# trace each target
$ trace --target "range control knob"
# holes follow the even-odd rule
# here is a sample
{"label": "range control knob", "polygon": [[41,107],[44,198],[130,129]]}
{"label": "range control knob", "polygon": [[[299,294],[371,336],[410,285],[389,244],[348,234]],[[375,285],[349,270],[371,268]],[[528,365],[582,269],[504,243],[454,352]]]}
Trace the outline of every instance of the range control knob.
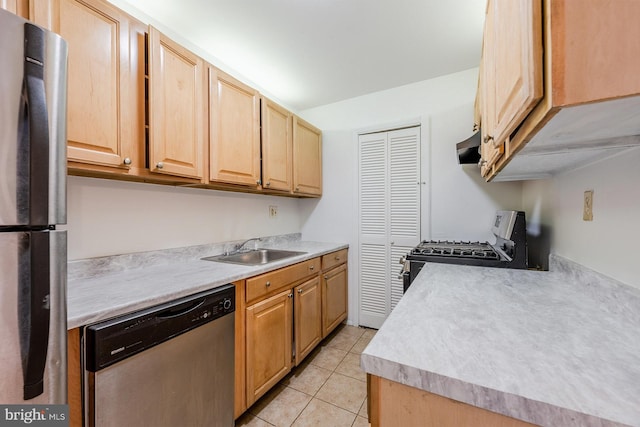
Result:
{"label": "range control knob", "polygon": [[223,304],[223,308],[226,310],[230,309],[232,305],[232,303],[231,299],[228,298],[224,300]]}

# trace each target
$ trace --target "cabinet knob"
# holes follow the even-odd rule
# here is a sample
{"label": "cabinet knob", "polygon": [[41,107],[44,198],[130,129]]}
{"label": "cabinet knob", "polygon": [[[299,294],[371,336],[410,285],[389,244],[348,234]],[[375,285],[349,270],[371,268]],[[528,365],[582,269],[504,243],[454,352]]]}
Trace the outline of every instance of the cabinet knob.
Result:
{"label": "cabinet knob", "polygon": [[480,126],[476,123],[474,123],[473,126],[473,130],[474,132],[478,131],[479,127]]}
{"label": "cabinet knob", "polygon": [[271,284],[270,281],[267,281],[265,284],[266,287],[270,287]]}
{"label": "cabinet knob", "polygon": [[337,255],[335,258],[336,261],[339,261],[340,259],[339,255],[338,257]]}
{"label": "cabinet knob", "polygon": [[484,138],[483,142],[485,143],[485,144],[490,142],[493,141],[494,138],[492,136],[488,135],[487,134]]}
{"label": "cabinet knob", "polygon": [[161,169],[164,167],[164,166],[163,162],[159,162],[156,164],[156,168]]}
{"label": "cabinet knob", "polygon": [[304,291],[302,289],[298,289],[298,293],[300,294]]}
{"label": "cabinet knob", "polygon": [[314,265],[312,265],[308,268],[311,270],[314,270]]}
{"label": "cabinet knob", "polygon": [[130,158],[128,157],[127,157],[123,159],[123,164],[129,166],[127,165],[131,165],[132,162]]}
{"label": "cabinet knob", "polygon": [[257,186],[258,185],[261,185],[262,181],[260,179],[256,181]]}
{"label": "cabinet knob", "polygon": [[326,274],[324,277],[325,280],[328,280],[328,276]]}
{"label": "cabinet knob", "polygon": [[483,159],[481,159],[478,163],[478,168],[480,168],[484,167],[487,162],[487,160]]}
{"label": "cabinet knob", "polygon": [[288,294],[288,298],[292,298],[293,297],[293,293],[289,293],[291,294]]}
{"label": "cabinet knob", "polygon": [[268,187],[270,186],[270,181],[267,181],[265,185]]}
{"label": "cabinet knob", "polygon": [[299,191],[299,187],[296,187],[295,190],[297,193]]}

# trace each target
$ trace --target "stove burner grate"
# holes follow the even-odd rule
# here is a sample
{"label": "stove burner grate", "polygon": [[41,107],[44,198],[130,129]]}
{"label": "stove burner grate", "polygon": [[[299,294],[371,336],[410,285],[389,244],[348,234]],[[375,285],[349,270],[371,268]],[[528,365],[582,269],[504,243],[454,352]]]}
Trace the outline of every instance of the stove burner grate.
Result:
{"label": "stove burner grate", "polygon": [[419,256],[424,255],[433,256],[452,257],[478,259],[499,260],[500,256],[492,247],[488,242],[452,241],[424,241],[411,251],[411,255]]}

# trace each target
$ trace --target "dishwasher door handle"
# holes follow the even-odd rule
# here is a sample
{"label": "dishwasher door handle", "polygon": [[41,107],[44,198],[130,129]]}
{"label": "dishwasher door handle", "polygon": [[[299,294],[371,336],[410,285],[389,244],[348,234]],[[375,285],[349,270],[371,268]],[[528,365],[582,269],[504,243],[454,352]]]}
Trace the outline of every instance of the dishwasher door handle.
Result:
{"label": "dishwasher door handle", "polygon": [[174,307],[169,308],[157,314],[156,318],[166,319],[175,318],[186,314],[198,308],[203,305],[206,299],[204,298],[199,300],[178,305]]}

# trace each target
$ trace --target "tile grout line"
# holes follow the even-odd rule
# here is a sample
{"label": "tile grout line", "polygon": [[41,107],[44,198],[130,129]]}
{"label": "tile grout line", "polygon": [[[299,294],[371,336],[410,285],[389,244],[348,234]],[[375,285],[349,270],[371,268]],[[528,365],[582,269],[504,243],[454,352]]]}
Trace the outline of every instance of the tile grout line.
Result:
{"label": "tile grout line", "polygon": [[[303,372],[310,365],[330,371],[328,376],[317,389],[312,396],[311,395],[282,383],[284,379],[279,382],[278,385],[282,385],[285,389],[288,388],[294,391],[299,392],[311,397],[311,398],[289,425],[290,426],[296,422],[304,412],[312,401],[315,399],[347,412],[356,416],[351,424],[352,427],[358,419],[360,410],[363,404],[366,400],[366,396],[355,413],[350,410],[316,397],[319,392],[329,380],[334,373],[348,378],[363,382],[362,380],[350,376],[336,371],[350,353],[358,356],[362,353],[353,352],[351,351],[364,336],[366,332],[366,329],[356,336],[354,342],[347,350],[337,347],[332,347],[329,343],[339,335],[344,330],[344,326],[340,332],[335,333],[333,336],[323,347],[327,347],[336,350],[345,351],[345,353],[332,370],[330,370],[322,366],[317,365],[311,362],[301,371]],[[253,414],[251,415],[271,426],[275,426],[273,424],[257,415]]]}
{"label": "tile grout line", "polygon": [[[317,398],[316,396],[325,384],[326,384],[333,373],[335,373],[335,369],[340,365],[346,356],[346,353],[341,360],[337,363],[335,368],[333,369],[329,375],[314,393],[309,401],[293,421],[291,425],[293,425],[296,421],[302,414],[304,411],[314,399],[317,399],[324,402],[322,399]],[[311,362],[308,364],[315,366],[319,368],[322,368],[321,366],[315,365]],[[326,347],[329,347],[328,343]],[[336,337],[334,335],[334,337],[332,339]]]}
{"label": "tile grout line", "polygon": [[[337,370],[344,361],[349,354],[359,354],[350,352],[364,335],[364,331],[357,336],[353,344],[347,349],[345,354],[337,364],[331,373],[323,383],[316,391],[309,403],[314,399],[317,399],[336,408],[343,410],[355,415],[354,421],[352,422],[351,427],[356,422],[360,409],[362,405],[366,399],[366,397],[360,405],[357,412],[353,412],[346,408],[341,407],[325,400],[321,398],[317,397],[317,395],[322,388],[329,380],[333,374],[337,374],[360,381],[359,379],[337,372]],[[336,347],[330,347],[330,342],[325,346],[339,350],[343,349]],[[337,334],[331,339],[333,339],[339,334]],[[303,410],[296,419],[302,414]]]}

